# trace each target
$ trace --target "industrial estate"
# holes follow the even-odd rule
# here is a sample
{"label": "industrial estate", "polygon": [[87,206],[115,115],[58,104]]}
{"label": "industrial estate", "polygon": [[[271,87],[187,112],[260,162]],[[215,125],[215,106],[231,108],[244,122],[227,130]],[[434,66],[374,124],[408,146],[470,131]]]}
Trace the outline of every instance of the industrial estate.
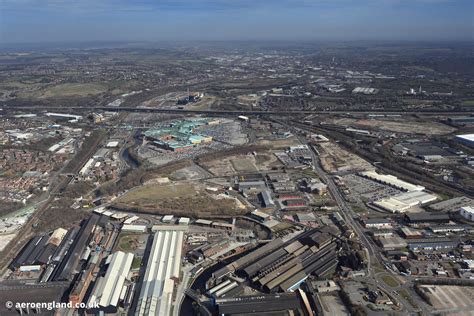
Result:
{"label": "industrial estate", "polygon": [[463,46],[374,46],[345,45],[329,47],[308,44],[286,48],[271,45],[242,46],[139,49],[101,48],[49,51],[8,52],[0,54],[0,315],[332,315],[472,315],[474,311],[474,73],[472,69],[472,50]]}

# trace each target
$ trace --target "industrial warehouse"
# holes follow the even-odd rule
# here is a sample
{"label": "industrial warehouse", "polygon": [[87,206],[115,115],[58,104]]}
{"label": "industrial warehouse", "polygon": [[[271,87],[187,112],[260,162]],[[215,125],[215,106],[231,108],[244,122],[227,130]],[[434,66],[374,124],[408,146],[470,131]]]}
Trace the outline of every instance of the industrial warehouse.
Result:
{"label": "industrial warehouse", "polygon": [[[27,244],[19,255],[11,262],[10,267],[19,278],[35,278],[47,289],[67,281],[73,285],[70,290],[62,292],[61,296],[66,295],[73,304],[84,302],[92,308],[87,309],[87,314],[93,315],[102,313],[115,314],[133,307],[137,315],[169,315],[176,283],[179,279],[182,262],[182,250],[187,223],[183,219],[178,226],[156,225],[152,227],[128,224],[132,222],[140,221],[140,217],[98,209],[98,210],[80,225],[67,230],[60,228],[47,235],[35,237]],[[120,239],[131,237],[140,239],[141,246],[132,253],[121,251]],[[146,269],[142,279],[137,283],[139,274],[140,262],[146,259]],[[126,230],[127,226],[145,227],[139,230]],[[150,240],[148,231],[155,232]],[[60,300],[59,296],[51,297]],[[138,254],[142,257],[138,258],[134,254]]]}
{"label": "industrial warehouse", "polygon": [[153,243],[151,247],[145,274],[139,296],[138,304],[135,315],[145,316],[148,315],[168,315],[170,314],[174,284],[180,278],[181,257],[184,232],[167,228],[156,232],[153,238]]}
{"label": "industrial warehouse", "polygon": [[305,280],[311,275],[321,276],[337,266],[337,257],[335,232],[329,229],[311,230],[302,234],[296,238],[285,242],[280,239],[276,239],[217,271],[213,275],[216,281],[216,285],[208,291],[209,294],[219,297],[238,286],[237,282],[222,281],[234,274],[245,278],[262,291],[267,292],[287,292],[295,290]]}
{"label": "industrial warehouse", "polygon": [[94,303],[98,303],[98,305],[105,308],[110,307],[116,309],[120,297],[123,301],[127,287],[124,283],[128,276],[134,255],[130,253],[126,253],[118,251],[108,257],[106,263],[108,266],[105,276],[99,278],[91,295],[89,301],[89,306],[93,306]]}

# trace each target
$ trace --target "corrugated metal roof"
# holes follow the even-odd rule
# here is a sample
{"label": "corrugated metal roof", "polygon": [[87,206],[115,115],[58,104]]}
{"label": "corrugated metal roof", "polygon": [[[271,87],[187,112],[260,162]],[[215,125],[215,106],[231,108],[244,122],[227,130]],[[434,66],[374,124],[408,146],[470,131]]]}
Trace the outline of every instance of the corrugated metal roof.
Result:
{"label": "corrugated metal roof", "polygon": [[179,278],[179,274],[181,266],[182,247],[184,236],[184,232],[175,230],[161,230],[156,232],[154,238],[140,294],[137,308],[136,315],[169,315],[171,306],[171,301],[174,284],[173,278]]}
{"label": "corrugated metal roof", "polygon": [[134,255],[130,253],[125,253],[121,251],[118,251],[108,257],[107,261],[109,261],[109,266],[104,277],[100,277],[89,300],[89,304],[96,302],[98,302],[100,306],[104,307],[113,306],[117,306],[123,286],[130,270]]}

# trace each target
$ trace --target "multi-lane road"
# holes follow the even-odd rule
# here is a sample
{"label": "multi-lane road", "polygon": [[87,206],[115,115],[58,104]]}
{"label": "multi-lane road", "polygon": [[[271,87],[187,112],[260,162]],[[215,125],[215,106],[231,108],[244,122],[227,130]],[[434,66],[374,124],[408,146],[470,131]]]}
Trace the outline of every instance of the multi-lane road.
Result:
{"label": "multi-lane road", "polygon": [[437,116],[444,115],[448,116],[469,115],[473,113],[459,110],[441,111],[422,111],[415,109],[391,111],[393,110],[332,110],[328,111],[322,110],[272,110],[268,111],[256,110],[202,110],[190,109],[168,108],[132,107],[117,107],[95,106],[86,107],[76,106],[69,106],[65,107],[55,106],[13,106],[3,105],[0,109],[4,114],[10,111],[28,111],[32,112],[55,111],[70,113],[89,111],[127,112],[156,113],[183,114],[204,114],[210,116],[225,116],[229,115],[234,116],[240,115],[255,116],[282,115],[296,115],[300,114],[307,115],[313,114],[320,115],[347,114],[366,114],[389,115],[420,115]]}

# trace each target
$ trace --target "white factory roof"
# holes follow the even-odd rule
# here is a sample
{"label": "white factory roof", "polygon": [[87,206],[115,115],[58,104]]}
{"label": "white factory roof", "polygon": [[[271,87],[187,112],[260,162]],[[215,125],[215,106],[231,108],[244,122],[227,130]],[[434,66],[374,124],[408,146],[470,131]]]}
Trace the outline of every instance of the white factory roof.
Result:
{"label": "white factory roof", "polygon": [[364,171],[366,172],[361,172],[360,175],[379,182],[410,192],[411,191],[422,191],[425,189],[423,186],[415,185],[399,179],[396,177],[392,175],[387,175],[379,174],[375,171]]}
{"label": "white factory roof", "polygon": [[181,217],[179,220],[179,224],[182,225],[189,225],[190,221],[190,218],[186,217]]}
{"label": "white factory roof", "polygon": [[108,257],[109,267],[108,265],[107,271],[104,277],[100,277],[89,300],[91,306],[94,302],[98,302],[100,306],[105,307],[118,305],[119,298],[121,291],[117,289],[122,289],[131,267],[134,255],[130,253],[125,253],[121,251],[118,251]]}
{"label": "white factory roof", "polygon": [[461,139],[470,141],[474,142],[474,134],[463,134],[461,135],[456,135],[456,137]]}
{"label": "white factory roof", "polygon": [[106,211],[108,210],[104,211],[102,214],[105,216],[108,216],[109,217],[113,215],[114,213],[110,211]]}
{"label": "white factory roof", "polygon": [[131,224],[135,221],[139,219],[139,217],[137,216],[133,216],[129,218],[124,221],[124,224]]}
{"label": "white factory roof", "polygon": [[395,196],[394,198],[404,203],[411,205],[415,205],[428,203],[437,199],[437,196],[424,192],[417,191],[413,191],[411,192],[403,193]]}
{"label": "white factory roof", "polygon": [[163,216],[161,220],[163,221],[161,222],[171,222],[173,219],[173,215],[167,215]]}
{"label": "white factory roof", "polygon": [[119,142],[117,141],[111,141],[107,143],[106,147],[109,148],[114,148],[118,146]]}
{"label": "white factory roof", "polygon": [[464,206],[466,207],[461,207],[461,211],[462,211],[466,213],[474,214],[474,207],[468,206]]}
{"label": "white factory roof", "polygon": [[29,114],[24,114],[14,115],[15,118],[28,118],[35,117],[38,115],[36,114],[31,113]]}
{"label": "white factory roof", "polygon": [[92,165],[94,163],[94,159],[92,158],[91,157],[81,169],[79,173],[82,175],[84,175]]}
{"label": "white factory roof", "polygon": [[117,219],[123,219],[127,217],[127,214],[123,213],[113,213],[111,216],[112,218]]}
{"label": "white factory roof", "polygon": [[375,91],[375,89],[374,88],[364,87],[357,87],[353,89],[352,93],[374,93]]}
{"label": "white factory roof", "polygon": [[94,208],[93,212],[99,214],[101,214],[105,212],[105,208],[103,207],[99,207],[95,209]]}
{"label": "white factory roof", "polygon": [[170,315],[172,306],[172,297],[174,285],[174,279],[179,279],[181,265],[182,249],[184,234],[182,231],[169,230],[167,231],[159,231],[155,233],[154,238],[143,281],[139,296],[138,303],[135,315],[139,316],[156,315]]}
{"label": "white factory roof", "polygon": [[143,225],[138,225],[124,224],[122,227],[122,231],[140,232],[145,232],[147,228],[147,226]]}
{"label": "white factory roof", "polygon": [[37,271],[41,270],[41,265],[22,265],[24,266],[20,266],[19,269],[20,272],[28,272]]}
{"label": "white factory roof", "polygon": [[57,151],[61,146],[61,144],[55,144],[48,148],[48,151],[53,152]]}
{"label": "white factory roof", "polygon": [[45,114],[45,115],[49,117],[62,117],[69,118],[82,119],[82,116],[78,115],[67,114],[63,113],[57,113],[49,112]]}
{"label": "white factory roof", "polygon": [[436,200],[437,196],[424,192],[416,191],[412,191],[386,198],[373,202],[373,204],[388,211],[396,213],[400,213],[404,212],[413,206],[425,204]]}

